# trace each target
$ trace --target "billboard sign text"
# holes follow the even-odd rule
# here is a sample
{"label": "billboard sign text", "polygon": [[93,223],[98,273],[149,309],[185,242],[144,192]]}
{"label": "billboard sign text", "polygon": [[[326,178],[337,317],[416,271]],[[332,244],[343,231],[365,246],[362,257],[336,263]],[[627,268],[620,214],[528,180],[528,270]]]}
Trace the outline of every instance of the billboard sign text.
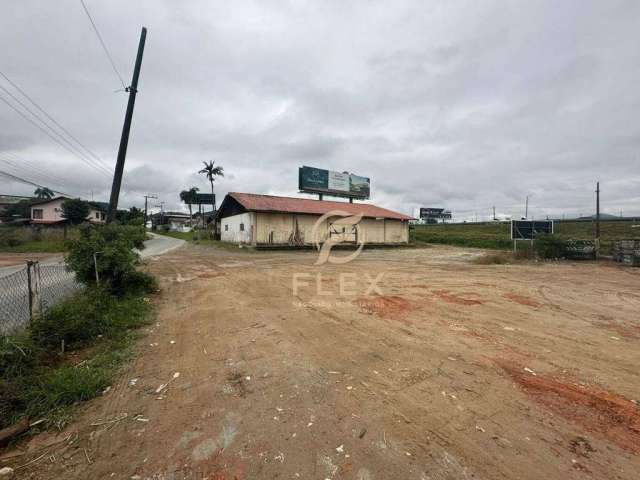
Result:
{"label": "billboard sign text", "polygon": [[370,194],[370,180],[369,178],[343,172],[332,171],[304,166],[299,168],[299,190],[311,193],[323,193],[331,195],[363,199],[369,198]]}

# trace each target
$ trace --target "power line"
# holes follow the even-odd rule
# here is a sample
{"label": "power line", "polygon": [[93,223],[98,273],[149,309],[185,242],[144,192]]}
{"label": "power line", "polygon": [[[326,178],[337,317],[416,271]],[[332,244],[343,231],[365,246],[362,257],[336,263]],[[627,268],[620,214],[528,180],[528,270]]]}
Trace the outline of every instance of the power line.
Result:
{"label": "power line", "polygon": [[118,70],[112,57],[107,48],[105,43],[102,38],[96,25],[87,7],[84,2],[84,0],[80,0],[80,1],[87,16],[92,25],[93,29],[97,36],[108,59],[114,71],[118,77],[122,85],[123,89],[127,89],[126,88],[124,81]]}
{"label": "power line", "polygon": [[[63,143],[34,121],[8,101],[5,97],[0,96],[0,100],[7,104],[11,108],[15,111],[26,120],[44,133],[52,140],[60,146],[81,160],[88,165],[94,168],[104,174],[110,175],[110,172],[104,167],[100,167],[95,164],[90,162],[83,156],[79,155],[73,150],[68,147]],[[57,132],[53,132],[60,136]],[[4,88],[1,85],[0,88]],[[39,119],[41,122],[43,121]]]}
{"label": "power line", "polygon": [[[4,86],[0,85],[0,89],[4,91],[8,95],[23,108],[50,131],[59,139],[64,142],[66,146],[63,147],[82,160],[95,168],[101,168],[105,173],[109,173],[108,169],[86,155],[75,146],[66,138],[58,132],[19,99],[17,98],[8,90]],[[16,108],[13,109],[17,111]]]}
{"label": "power line", "polygon": [[0,75],[11,85],[17,90],[37,108],[41,112],[50,120],[62,131],[65,133],[79,145],[94,158],[94,159],[108,169],[108,165],[105,164],[100,157],[89,149],[72,134],[57,121],[36,102],[21,88],[17,84],[7,77],[7,75],[0,70]]}
{"label": "power line", "polygon": [[40,172],[32,167],[25,168],[11,160],[4,158],[0,155],[0,161],[4,163],[13,169],[16,170],[18,174],[22,174],[26,173],[35,179],[47,183],[61,185],[65,185],[66,182],[52,175],[47,172]]}
{"label": "power line", "polygon": [[[5,156],[5,161],[9,161],[18,163],[21,168],[25,167],[41,173],[47,178],[53,180],[59,184],[64,185],[68,183],[68,179],[64,179],[56,174],[51,173],[51,172],[43,167],[42,164],[38,164],[29,160],[19,157],[11,152],[1,152]],[[7,156],[9,160],[6,160]]]}
{"label": "power line", "polygon": [[[13,180],[19,182],[37,187],[42,188],[48,188],[45,186],[37,183],[23,178],[5,171],[0,170],[0,175]],[[51,190],[55,193],[59,193],[66,196],[71,196],[63,192],[56,190]]]}

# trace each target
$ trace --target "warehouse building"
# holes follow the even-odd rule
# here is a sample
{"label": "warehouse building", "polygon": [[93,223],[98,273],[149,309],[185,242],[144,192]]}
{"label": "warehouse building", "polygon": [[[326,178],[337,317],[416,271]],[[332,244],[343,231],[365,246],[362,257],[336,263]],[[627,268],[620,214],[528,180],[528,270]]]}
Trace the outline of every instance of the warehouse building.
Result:
{"label": "warehouse building", "polygon": [[341,235],[347,242],[371,244],[407,244],[409,239],[409,222],[412,217],[369,204],[351,203],[231,192],[225,198],[216,215],[216,225],[222,241],[259,246],[279,245],[302,246],[314,244],[313,227],[323,215],[333,211],[342,211],[351,216],[363,215],[356,228],[335,223],[342,217],[337,216],[323,219],[316,230],[318,236],[317,240],[321,243],[333,235]]}

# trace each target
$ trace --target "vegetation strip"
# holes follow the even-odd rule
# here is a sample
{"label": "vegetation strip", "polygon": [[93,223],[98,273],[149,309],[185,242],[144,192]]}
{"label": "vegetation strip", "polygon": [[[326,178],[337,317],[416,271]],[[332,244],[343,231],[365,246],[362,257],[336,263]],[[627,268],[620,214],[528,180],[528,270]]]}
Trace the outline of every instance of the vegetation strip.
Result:
{"label": "vegetation strip", "polygon": [[[137,269],[139,258],[132,248],[140,248],[146,234],[141,227],[110,225],[106,226],[84,226],[79,229],[78,238],[67,242],[68,250],[67,263],[86,288],[82,291],[54,306],[33,321],[27,330],[8,336],[0,337],[0,428],[8,427],[23,419],[42,420],[38,426],[62,428],[70,419],[70,407],[100,394],[112,382],[120,367],[131,355],[133,343],[137,335],[135,329],[149,322],[152,310],[149,294],[157,290],[157,284],[153,278]],[[100,252],[98,267],[99,286],[96,281],[93,252]]]}

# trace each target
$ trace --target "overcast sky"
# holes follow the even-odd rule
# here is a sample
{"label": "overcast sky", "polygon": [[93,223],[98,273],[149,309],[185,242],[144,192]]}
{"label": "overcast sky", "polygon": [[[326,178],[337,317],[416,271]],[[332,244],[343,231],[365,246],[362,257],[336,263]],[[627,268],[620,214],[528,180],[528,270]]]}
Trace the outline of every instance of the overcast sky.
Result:
{"label": "overcast sky", "polygon": [[[141,25],[149,29],[130,141],[120,206],[142,205],[144,193],[157,193],[168,209],[180,209],[178,191],[194,185],[206,192],[209,184],[197,172],[205,159],[223,166],[227,175],[216,184],[219,199],[228,191],[297,195],[297,168],[303,164],[370,176],[373,203],[412,215],[419,206],[451,208],[457,218],[486,218],[495,204],[498,214],[523,215],[526,194],[534,216],[593,214],[595,181],[601,181],[603,212],[640,215],[640,1],[421,1],[313,2],[257,1],[253,2],[85,0],[125,82],[129,84]],[[115,161],[127,98],[103,51],[78,0],[3,1],[0,8],[0,70],[111,168]],[[73,195],[107,201],[111,179],[66,151],[0,100],[0,169]],[[0,193],[31,194],[33,187],[0,178]],[[19,94],[0,76],[0,85],[19,98]],[[0,87],[0,97],[18,106]]]}

